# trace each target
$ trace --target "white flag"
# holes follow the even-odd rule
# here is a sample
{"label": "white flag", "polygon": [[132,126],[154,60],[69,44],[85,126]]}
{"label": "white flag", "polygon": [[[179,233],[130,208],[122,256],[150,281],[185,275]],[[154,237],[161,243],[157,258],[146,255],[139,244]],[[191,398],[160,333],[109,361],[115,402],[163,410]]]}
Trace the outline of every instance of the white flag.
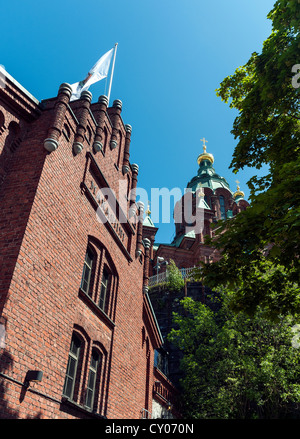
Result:
{"label": "white flag", "polygon": [[111,50],[104,54],[96,63],[89,72],[85,80],[75,83],[71,85],[72,89],[72,95],[70,100],[72,101],[80,98],[81,92],[88,89],[91,85],[107,77],[112,56],[114,49]]}

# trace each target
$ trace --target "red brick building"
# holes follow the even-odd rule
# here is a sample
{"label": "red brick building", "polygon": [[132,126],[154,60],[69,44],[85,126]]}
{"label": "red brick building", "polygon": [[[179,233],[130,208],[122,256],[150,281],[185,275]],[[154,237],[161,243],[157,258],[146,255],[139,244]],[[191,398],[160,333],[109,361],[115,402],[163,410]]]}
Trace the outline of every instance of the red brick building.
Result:
{"label": "red brick building", "polygon": [[61,84],[57,97],[39,102],[8,74],[2,70],[6,84],[0,88],[0,252],[1,256],[0,279],[0,418],[83,418],[134,419],[151,416],[153,403],[157,414],[168,408],[168,399],[175,391],[164,375],[154,368],[154,351],[160,347],[163,341],[147,292],[150,259],[153,253],[152,243],[142,225],[143,206],[136,203],[134,197],[138,174],[138,165],[130,163],[131,126],[124,123],[121,116],[122,102],[117,99],[110,108],[104,95],[95,103],[91,103],[91,95],[88,91],[81,95],[81,99],[70,102],[71,89],[68,84]]}

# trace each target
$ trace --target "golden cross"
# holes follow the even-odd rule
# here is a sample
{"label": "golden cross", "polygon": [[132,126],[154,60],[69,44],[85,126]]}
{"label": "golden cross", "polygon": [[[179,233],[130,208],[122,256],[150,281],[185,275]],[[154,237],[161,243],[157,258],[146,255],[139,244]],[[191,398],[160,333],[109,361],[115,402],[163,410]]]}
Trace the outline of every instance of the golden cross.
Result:
{"label": "golden cross", "polygon": [[205,195],[204,190],[201,184],[199,187],[199,190],[198,197],[203,197]]}
{"label": "golden cross", "polygon": [[237,185],[237,189],[239,189],[239,183],[241,183],[237,180],[235,181]]}
{"label": "golden cross", "polygon": [[206,143],[208,143],[208,141],[204,138],[199,140],[203,142],[203,149],[205,153],[206,151]]}
{"label": "golden cross", "polygon": [[148,207],[146,213],[148,216],[151,214],[150,207],[150,202],[148,199]]}

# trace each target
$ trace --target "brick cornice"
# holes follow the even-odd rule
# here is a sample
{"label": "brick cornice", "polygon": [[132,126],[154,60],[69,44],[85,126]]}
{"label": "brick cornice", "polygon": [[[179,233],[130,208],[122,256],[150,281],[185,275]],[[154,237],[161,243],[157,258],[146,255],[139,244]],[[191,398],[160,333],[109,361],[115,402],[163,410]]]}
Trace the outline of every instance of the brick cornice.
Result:
{"label": "brick cornice", "polygon": [[16,112],[22,116],[25,120],[30,121],[34,120],[39,117],[41,113],[41,109],[39,101],[35,98],[0,66],[0,73],[3,77],[3,83],[0,89],[0,98],[5,102]]}

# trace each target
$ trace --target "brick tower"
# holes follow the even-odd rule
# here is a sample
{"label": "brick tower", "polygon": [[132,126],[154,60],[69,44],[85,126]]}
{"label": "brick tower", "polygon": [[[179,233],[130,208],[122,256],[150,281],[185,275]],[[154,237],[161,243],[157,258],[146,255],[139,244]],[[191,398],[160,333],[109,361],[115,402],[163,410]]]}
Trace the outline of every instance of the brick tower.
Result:
{"label": "brick tower", "polygon": [[160,347],[163,340],[147,292],[149,258],[153,251],[151,240],[144,236],[142,223],[143,205],[135,203],[135,192],[139,168],[130,161],[131,126],[124,123],[121,116],[122,102],[116,99],[110,108],[104,95],[94,104],[90,92],[82,92],[80,99],[70,102],[71,86],[62,83],[56,97],[39,102],[8,74],[4,71],[5,87],[0,88],[0,187],[1,191],[0,238],[1,265],[0,270],[0,418],[83,418],[134,419],[151,416],[153,400],[164,409],[168,402],[162,394],[171,395],[173,386],[154,370],[154,350]]}

